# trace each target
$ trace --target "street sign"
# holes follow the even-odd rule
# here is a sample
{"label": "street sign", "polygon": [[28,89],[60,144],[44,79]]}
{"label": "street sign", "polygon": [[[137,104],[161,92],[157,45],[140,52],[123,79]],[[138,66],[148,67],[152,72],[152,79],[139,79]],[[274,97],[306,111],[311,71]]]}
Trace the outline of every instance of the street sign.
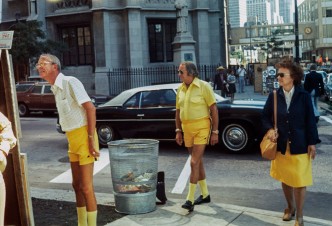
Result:
{"label": "street sign", "polygon": [[0,49],[11,49],[13,37],[14,31],[1,31],[0,34]]}

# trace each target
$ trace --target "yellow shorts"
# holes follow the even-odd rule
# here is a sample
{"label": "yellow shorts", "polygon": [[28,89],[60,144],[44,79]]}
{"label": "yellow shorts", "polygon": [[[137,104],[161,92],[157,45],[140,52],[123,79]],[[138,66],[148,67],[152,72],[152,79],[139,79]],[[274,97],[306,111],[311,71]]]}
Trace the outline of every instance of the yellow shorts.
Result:
{"label": "yellow shorts", "polygon": [[207,144],[209,143],[211,127],[211,122],[209,118],[205,118],[203,119],[202,119],[191,121],[182,122],[182,127],[184,135],[184,142],[186,147],[191,147],[194,145]]}
{"label": "yellow shorts", "polygon": [[[70,162],[79,162],[79,165],[84,165],[92,163],[95,161],[95,157],[90,154],[89,151],[88,134],[87,130],[88,130],[87,126],[84,126],[77,129],[67,132],[66,133],[67,138],[68,142],[68,154]],[[94,139],[95,147],[96,151],[99,151],[98,137],[96,132],[95,130]]]}

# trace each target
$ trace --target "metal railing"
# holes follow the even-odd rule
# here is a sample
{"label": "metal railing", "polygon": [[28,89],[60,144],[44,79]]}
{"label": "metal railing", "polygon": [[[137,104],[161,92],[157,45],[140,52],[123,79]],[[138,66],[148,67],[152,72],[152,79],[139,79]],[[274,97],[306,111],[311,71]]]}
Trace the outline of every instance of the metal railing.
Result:
{"label": "metal railing", "polygon": [[[168,66],[164,67],[159,67],[131,68],[115,68],[111,70],[103,72],[95,72],[96,76],[105,76],[106,74],[108,80],[109,94],[114,96],[125,90],[138,87],[150,85],[172,83],[176,83],[180,82],[177,71],[178,67],[176,66]],[[198,65],[199,77],[200,79],[205,80],[210,79],[212,82],[216,73],[216,68],[220,65]]]}

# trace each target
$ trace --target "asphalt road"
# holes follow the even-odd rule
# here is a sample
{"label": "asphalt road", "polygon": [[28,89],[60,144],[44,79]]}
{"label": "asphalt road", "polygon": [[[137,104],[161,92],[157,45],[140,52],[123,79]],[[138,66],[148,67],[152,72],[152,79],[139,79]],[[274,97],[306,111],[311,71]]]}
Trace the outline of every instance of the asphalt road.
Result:
{"label": "asphalt road", "polygon": [[[269,161],[262,160],[259,154],[258,147],[250,153],[241,155],[229,154],[217,147],[208,147],[204,159],[210,194],[214,202],[231,204],[275,211],[283,211],[285,204],[280,184],[269,177]],[[23,137],[20,139],[21,153],[27,153],[28,161],[28,177],[30,187],[72,190],[70,182],[60,183],[49,182],[69,169],[69,165],[66,151],[67,145],[65,135],[57,133],[55,129],[56,118],[48,118],[36,116],[37,117],[21,118],[21,124]],[[305,215],[328,220],[332,220],[331,210],[332,204],[332,182],[331,178],[332,148],[331,116],[327,115],[325,121],[323,116],[319,123],[319,132],[322,143],[317,146],[318,152],[317,157],[314,161],[313,168],[314,186],[308,187],[305,207]],[[186,149],[178,146],[171,142],[161,142],[159,150],[159,171],[165,171],[167,196],[185,200],[187,192],[186,188],[181,195],[171,193],[184,166],[188,157]],[[107,164],[94,176],[95,192],[112,193],[112,186],[110,168]],[[108,149],[103,149],[104,155],[107,159]]]}

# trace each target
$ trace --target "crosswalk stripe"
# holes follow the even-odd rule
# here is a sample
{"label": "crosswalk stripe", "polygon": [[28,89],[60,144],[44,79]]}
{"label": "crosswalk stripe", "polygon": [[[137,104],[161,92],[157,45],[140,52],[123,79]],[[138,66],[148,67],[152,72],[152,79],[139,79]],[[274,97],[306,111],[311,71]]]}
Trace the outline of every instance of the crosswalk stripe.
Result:
{"label": "crosswalk stripe", "polygon": [[332,124],[332,120],[329,118],[325,116],[320,116],[320,118],[321,118],[328,122]]}
{"label": "crosswalk stripe", "polygon": [[191,157],[189,154],[189,156],[177,181],[171,193],[180,194],[182,194],[186,186],[188,179],[190,175],[191,170],[190,165]]}
{"label": "crosswalk stripe", "polygon": [[[95,175],[110,163],[108,151],[109,150],[105,148],[100,150],[100,156],[98,161],[95,161],[93,174]],[[67,171],[61,174],[50,181],[50,183],[72,183],[72,176],[71,169],[68,169]]]}

